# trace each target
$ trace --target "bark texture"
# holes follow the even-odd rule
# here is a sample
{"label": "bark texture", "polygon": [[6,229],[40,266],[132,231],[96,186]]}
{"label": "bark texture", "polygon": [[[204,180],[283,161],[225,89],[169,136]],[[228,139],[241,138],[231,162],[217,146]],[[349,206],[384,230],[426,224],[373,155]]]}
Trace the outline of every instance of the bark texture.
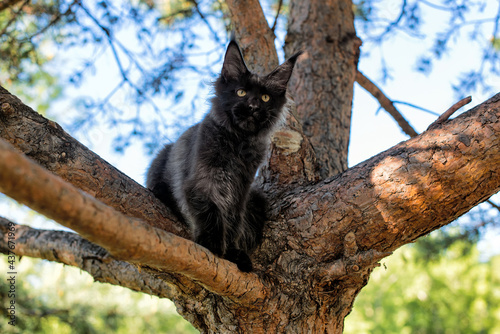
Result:
{"label": "bark texture", "polygon": [[354,15],[352,9],[352,1],[346,0],[311,1],[291,0],[290,5],[290,11],[288,31],[286,39],[285,51],[289,55],[299,50],[305,51],[301,61],[297,63],[289,86],[297,106],[297,113],[302,124],[305,134],[309,139],[316,153],[316,157],[320,167],[320,174],[323,179],[347,170],[347,153],[349,141],[353,86],[355,79],[361,41],[356,35],[354,27]]}
{"label": "bark texture", "polygon": [[[316,155],[308,138],[304,133],[300,118],[297,114],[295,102],[290,94],[287,108],[289,112],[286,122],[280,129],[274,133],[270,151],[266,164],[260,168],[259,180],[264,188],[277,187],[286,187],[293,183],[300,183],[313,181],[319,179],[319,166],[316,159]],[[232,22],[238,22],[234,26],[236,37],[242,49],[247,64],[250,70],[262,75],[270,73],[278,64],[278,58],[274,43],[275,36],[267,22],[259,2],[255,0],[250,1],[232,0],[227,2]],[[300,56],[298,63],[302,61]],[[289,52],[288,56],[293,55]]]}
{"label": "bark texture", "polygon": [[[87,239],[108,250],[114,258],[128,261],[132,263],[147,265],[164,271],[182,274],[205,285],[208,289],[217,294],[246,299],[251,303],[264,298],[263,287],[253,274],[241,275],[234,264],[219,259],[202,247],[193,242],[148,225],[135,218],[131,218],[120,213],[45,170],[22,155],[6,142],[0,139],[0,191],[18,201],[74,230]],[[246,282],[238,284],[244,276]],[[254,280],[255,286],[251,287]]]}
{"label": "bark texture", "polygon": [[250,70],[258,74],[262,75],[270,73],[278,65],[278,58],[274,42],[275,37],[273,32],[267,23],[261,6],[258,0],[228,0],[226,2],[229,9],[231,20],[236,37],[241,48],[247,65]]}
{"label": "bark texture", "polygon": [[75,233],[61,231],[34,229],[27,226],[19,225],[0,217],[0,232],[3,236],[0,240],[0,251],[8,254],[8,231],[14,227],[16,237],[15,244],[15,252],[21,255],[57,262],[76,267],[88,272],[97,281],[123,286],[133,290],[165,298],[172,298],[180,293],[175,286],[167,283],[161,278],[156,277],[145,268],[141,268],[126,262],[114,260],[105,249],[90,242]]}

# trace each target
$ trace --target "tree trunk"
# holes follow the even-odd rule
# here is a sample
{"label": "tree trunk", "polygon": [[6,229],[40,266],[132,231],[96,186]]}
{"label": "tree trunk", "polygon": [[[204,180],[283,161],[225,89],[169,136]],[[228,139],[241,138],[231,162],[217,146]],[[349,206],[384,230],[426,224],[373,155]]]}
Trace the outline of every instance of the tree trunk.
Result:
{"label": "tree trunk", "polygon": [[323,179],[347,170],[347,157],[349,141],[353,86],[355,80],[361,42],[357,36],[354,27],[354,15],[352,9],[352,0],[330,0],[326,1],[314,0],[309,1],[293,0],[290,3],[290,14],[285,49],[287,54],[301,50],[305,50],[305,55],[297,65],[290,83],[291,94],[296,102],[299,119],[302,123],[305,135],[310,139],[320,166],[320,174]]}

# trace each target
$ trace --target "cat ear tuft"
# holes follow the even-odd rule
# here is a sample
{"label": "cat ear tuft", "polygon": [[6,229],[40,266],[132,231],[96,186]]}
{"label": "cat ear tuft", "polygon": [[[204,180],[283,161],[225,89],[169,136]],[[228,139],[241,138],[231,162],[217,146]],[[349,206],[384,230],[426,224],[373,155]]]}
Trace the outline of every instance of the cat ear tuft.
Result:
{"label": "cat ear tuft", "polygon": [[298,58],[304,51],[299,51],[293,55],[287,60],[270,73],[267,77],[277,88],[284,91],[287,87],[288,82],[292,74],[293,69]]}
{"label": "cat ear tuft", "polygon": [[245,64],[242,54],[238,45],[233,39],[228,46],[225,56],[223,66],[221,72],[222,77],[227,81],[232,80],[238,80],[240,77],[248,72],[248,69]]}

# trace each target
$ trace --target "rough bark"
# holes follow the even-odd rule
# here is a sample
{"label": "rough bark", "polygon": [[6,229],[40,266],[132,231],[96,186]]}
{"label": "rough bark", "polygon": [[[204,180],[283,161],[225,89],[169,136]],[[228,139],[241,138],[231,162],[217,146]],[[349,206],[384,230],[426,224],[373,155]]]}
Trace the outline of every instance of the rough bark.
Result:
{"label": "rough bark", "polygon": [[[196,255],[200,247],[190,242],[175,245],[175,253],[186,247],[193,247],[196,267],[173,275],[161,271],[157,261],[178,261],[174,259],[155,258],[151,263],[158,268],[148,270],[167,284],[180,312],[203,332],[224,333],[244,332],[251,333],[267,332],[286,333],[323,332],[338,333],[342,331],[344,317],[350,312],[354,298],[367,282],[370,272],[380,259],[390,254],[394,249],[450,222],[500,189],[500,93],[488,101],[451,121],[447,121],[415,138],[402,143],[334,177],[322,181],[298,185],[293,189],[272,188],[267,192],[272,201],[270,221],[266,223],[264,242],[253,255],[257,269],[251,276],[238,272],[233,264],[213,257],[204,250]],[[250,278],[262,286],[263,301],[249,306],[249,301],[261,299],[246,295],[233,296],[234,287]],[[58,241],[56,246],[47,245],[38,255],[26,250],[38,248],[37,237],[24,238],[27,247],[19,249],[18,255],[45,256],[56,247],[64,248],[65,241]],[[228,273],[223,267],[227,267],[233,279],[215,289],[208,279],[198,277],[191,272],[205,271],[217,279]],[[105,238],[104,247],[113,249],[129,236],[95,236],[91,230],[89,238]],[[133,262],[148,262],[149,258],[138,253],[144,252],[142,244],[136,251],[119,256]],[[157,230],[142,223],[140,229],[146,228],[152,239],[143,242],[156,242],[170,238],[159,235]],[[137,219],[126,219],[121,229],[136,227]],[[3,159],[2,175],[15,158],[9,156]],[[18,176],[1,178],[2,190]],[[68,201],[61,204],[71,211],[77,207]],[[46,210],[61,210],[45,202]],[[4,112],[0,120],[4,124],[9,116]],[[113,212],[107,221],[112,221],[119,212]],[[65,248],[67,252],[78,254],[77,249]],[[11,169],[24,175],[20,166]],[[44,231],[45,238],[57,232]],[[76,219],[73,228],[78,229],[80,222]],[[165,253],[174,245],[165,245]],[[101,213],[109,209],[100,208]]]}
{"label": "rough bark", "polygon": [[290,2],[290,11],[288,31],[286,38],[285,50],[288,55],[300,49],[305,51],[301,61],[297,63],[289,86],[297,106],[297,112],[299,119],[302,123],[305,135],[309,138],[316,154],[317,160],[320,166],[320,174],[322,178],[334,175],[347,169],[347,153],[349,141],[353,86],[355,79],[361,41],[356,35],[354,27],[354,15],[352,9],[352,1],[348,0],[309,1],[294,0]]}
{"label": "rough bark", "polygon": [[[296,111],[296,106],[291,95],[289,97],[287,121],[279,130],[274,133],[270,150],[265,165],[260,168],[259,181],[266,190],[272,187],[284,188],[291,184],[315,181],[319,179],[319,168],[313,148],[303,129],[300,119]],[[260,2],[255,0],[249,1],[232,0],[227,2],[232,22],[238,22],[234,27],[236,37],[242,49],[247,64],[251,70],[261,74],[266,74],[272,71],[278,64],[278,58],[274,44],[275,35],[266,20]],[[300,64],[302,58],[297,60]]]}
{"label": "rough bark", "polygon": [[147,267],[142,269],[127,262],[114,260],[105,249],[90,242],[75,233],[60,231],[36,229],[14,223],[0,216],[0,232],[2,236],[0,240],[0,251],[7,254],[9,250],[8,237],[8,232],[14,229],[16,237],[15,242],[15,252],[20,255],[57,262],[76,267],[88,272],[96,281],[118,285],[149,294],[165,298],[173,298],[180,293],[175,285],[171,285],[147,271]]}
{"label": "rough bark", "polygon": [[261,6],[258,0],[228,0],[226,2],[230,12],[231,22],[238,22],[233,27],[236,37],[244,55],[245,61],[250,70],[261,75],[267,74],[273,70],[278,64],[278,58],[274,42],[275,37],[273,32],[267,23]]}

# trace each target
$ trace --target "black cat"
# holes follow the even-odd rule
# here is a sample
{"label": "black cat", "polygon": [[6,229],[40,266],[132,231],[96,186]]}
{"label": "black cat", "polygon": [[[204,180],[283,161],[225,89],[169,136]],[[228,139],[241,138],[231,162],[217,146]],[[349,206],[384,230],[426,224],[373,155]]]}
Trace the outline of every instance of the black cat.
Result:
{"label": "black cat", "polygon": [[147,174],[147,186],[153,193],[187,222],[191,228],[194,241],[207,248],[215,254],[236,263],[241,271],[248,272],[252,270],[252,263],[247,252],[257,246],[262,236],[263,223],[266,219],[266,200],[261,191],[251,186],[258,168],[265,158],[273,129],[284,117],[285,94],[288,82],[299,53],[293,56],[266,76],[259,76],[250,72],[246,66],[237,43],[233,40],[228,45],[221,73],[215,84],[215,96],[212,100],[211,110],[201,122],[191,127],[173,144],[166,145],[159,153],[152,163]]}

